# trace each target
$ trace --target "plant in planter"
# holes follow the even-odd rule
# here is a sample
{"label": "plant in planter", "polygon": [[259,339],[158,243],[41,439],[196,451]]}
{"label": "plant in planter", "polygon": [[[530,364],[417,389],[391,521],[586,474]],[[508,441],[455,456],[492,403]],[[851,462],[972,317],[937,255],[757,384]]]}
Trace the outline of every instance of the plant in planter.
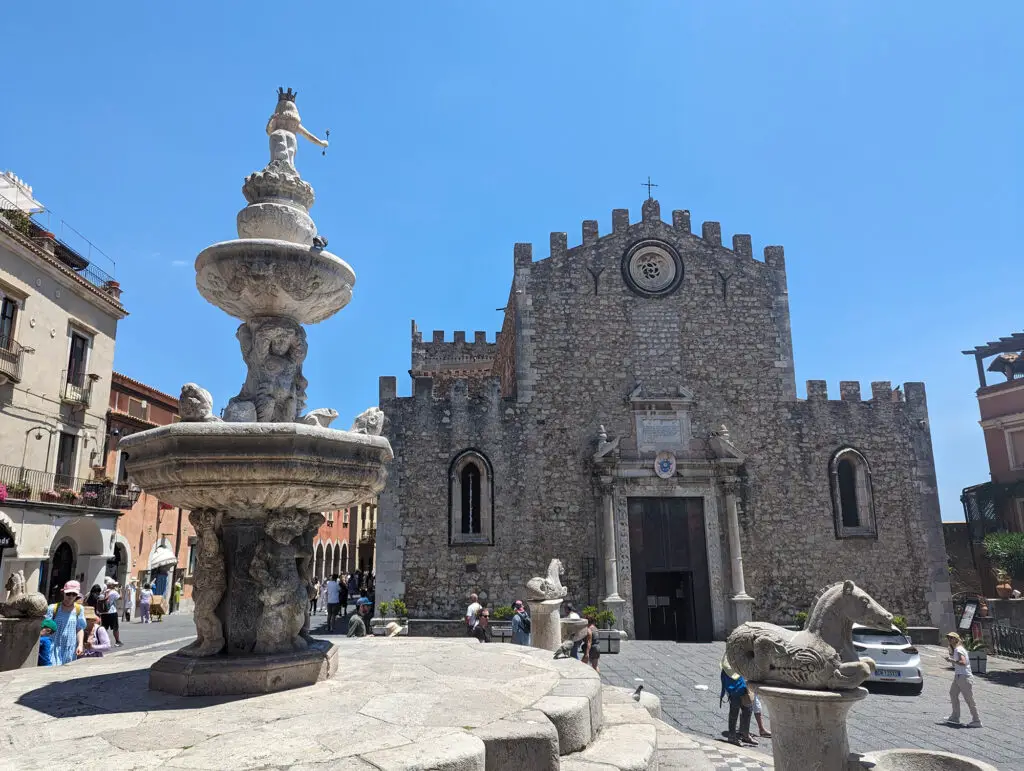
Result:
{"label": "plant in planter", "polygon": [[390,609],[393,615],[401,619],[406,619],[408,615],[408,610],[406,605],[402,599],[396,598],[390,602]]}
{"label": "plant in planter", "polygon": [[595,619],[600,611],[597,607],[593,605],[585,606],[580,613],[583,618]]}
{"label": "plant in planter", "polygon": [[892,624],[904,635],[908,635],[908,624],[905,618],[901,615],[894,615],[893,617]]}
{"label": "plant in planter", "polygon": [[514,611],[511,605],[503,605],[495,608],[491,613],[491,617],[493,621],[506,621],[512,618]]}
{"label": "plant in planter", "polygon": [[8,498],[24,499],[28,499],[31,495],[32,490],[30,485],[25,482],[16,482],[6,486],[6,493]]}
{"label": "plant in planter", "polygon": [[973,674],[986,674],[987,670],[987,653],[985,650],[985,641],[968,636],[963,637],[963,646],[968,652],[968,657]]}
{"label": "plant in planter", "polygon": [[989,533],[984,540],[984,547],[987,558],[992,562],[997,581],[996,591],[1001,598],[1008,598],[1013,592],[1012,579],[1024,580],[1024,533]]}
{"label": "plant in planter", "polygon": [[68,488],[63,488],[57,491],[60,502],[72,504],[78,504],[81,500],[81,495],[75,490]]}
{"label": "plant in planter", "polygon": [[600,629],[612,629],[616,621],[614,613],[609,610],[598,611],[596,615],[595,622]]}
{"label": "plant in planter", "polygon": [[8,495],[8,491],[6,485],[0,483],[0,503],[6,502]]}
{"label": "plant in planter", "polygon": [[391,603],[388,601],[384,601],[376,605],[382,619],[388,616],[391,608]]}
{"label": "plant in planter", "polygon": [[794,625],[798,626],[803,630],[806,626],[808,618],[808,613],[805,611],[797,611],[794,616]]}
{"label": "plant in planter", "polygon": [[60,493],[53,489],[40,491],[40,500],[47,502],[56,502],[60,501]]}

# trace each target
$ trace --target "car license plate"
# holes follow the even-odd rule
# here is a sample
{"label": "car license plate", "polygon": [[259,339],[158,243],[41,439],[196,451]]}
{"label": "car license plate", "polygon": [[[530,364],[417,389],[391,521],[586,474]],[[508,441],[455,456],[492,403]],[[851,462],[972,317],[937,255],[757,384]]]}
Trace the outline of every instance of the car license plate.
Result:
{"label": "car license plate", "polygon": [[899,670],[883,669],[877,669],[875,674],[879,677],[884,678],[890,678],[897,679],[901,677],[901,673]]}

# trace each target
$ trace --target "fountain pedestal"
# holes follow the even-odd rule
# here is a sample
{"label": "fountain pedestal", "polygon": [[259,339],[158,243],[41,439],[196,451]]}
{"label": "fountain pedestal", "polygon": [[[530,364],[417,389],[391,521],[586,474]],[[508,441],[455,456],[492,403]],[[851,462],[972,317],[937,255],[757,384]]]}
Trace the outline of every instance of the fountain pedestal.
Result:
{"label": "fountain pedestal", "polygon": [[531,639],[532,647],[553,651],[557,650],[562,641],[561,631],[560,610],[563,599],[536,600],[529,598],[528,603],[530,611],[531,625]]}
{"label": "fountain pedestal", "polygon": [[752,685],[765,705],[771,721],[773,758],[776,771],[835,771],[848,768],[849,748],[846,721],[848,712],[853,705],[867,696],[868,692],[864,687],[841,691],[807,690],[792,688]]}

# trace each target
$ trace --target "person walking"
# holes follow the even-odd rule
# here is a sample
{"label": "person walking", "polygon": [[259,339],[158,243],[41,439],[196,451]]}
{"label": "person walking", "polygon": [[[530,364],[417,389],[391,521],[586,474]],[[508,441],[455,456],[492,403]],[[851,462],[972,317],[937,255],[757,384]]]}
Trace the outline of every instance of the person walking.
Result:
{"label": "person walking", "polygon": [[314,579],[310,601],[310,615],[316,615],[317,611],[317,606],[321,589],[321,584],[319,579]]}
{"label": "person walking", "polygon": [[170,613],[174,613],[179,609],[183,591],[181,579],[177,579],[174,584],[172,591],[170,610]]}
{"label": "person walking", "polygon": [[482,607],[471,630],[470,634],[482,643],[490,643],[492,638],[492,633],[489,624],[490,612],[486,607]]}
{"label": "person walking", "polygon": [[53,621],[56,627],[53,637],[51,652],[52,663],[58,666],[73,663],[84,649],[84,634],[86,623],[84,607],[79,601],[81,585],[78,581],[68,581],[63,588],[63,598],[61,602],[48,607],[45,619]]}
{"label": "person walking", "polygon": [[83,642],[83,650],[78,653],[78,658],[102,657],[105,652],[110,650],[111,646],[110,638],[106,630],[101,624],[101,619],[92,608],[86,608],[85,612],[86,620],[86,627]]}
{"label": "person walking", "polygon": [[102,587],[99,585],[93,585],[84,602],[84,606],[93,608],[94,610],[98,608],[100,601],[100,597],[103,591]]}
{"label": "person walking", "polygon": [[970,711],[972,720],[968,725],[969,728],[979,728],[983,727],[975,702],[973,695],[974,680],[967,651],[960,636],[956,633],[948,633],[946,637],[949,648],[949,654],[946,659],[953,664],[954,676],[949,692],[952,708],[950,715],[945,722],[952,724],[960,725],[960,704],[958,699],[962,696]]}
{"label": "person walking", "polygon": [[[588,628],[586,627],[574,633],[572,638],[573,642],[570,655],[575,659],[579,660],[579,652],[582,644],[588,633]],[[572,620],[579,620],[582,618],[571,603],[566,603],[565,607],[567,614],[567,619]]]}
{"label": "person walking", "polygon": [[477,617],[482,608],[477,593],[471,593],[469,597],[470,601],[465,614],[465,620],[467,627],[467,634],[472,636],[474,627],[477,621]]}
{"label": "person walking", "polygon": [[326,585],[327,589],[327,609],[328,617],[327,622],[329,633],[334,633],[334,624],[339,612],[340,604],[340,586],[337,574],[333,574]]}
{"label": "person walking", "polygon": [[153,593],[151,588],[151,584],[147,582],[144,584],[140,594],[139,604],[140,612],[140,621],[143,623],[151,623],[151,618],[150,611],[153,598]]}
{"label": "person walking", "polygon": [[119,634],[119,618],[118,603],[121,597],[118,591],[118,584],[113,578],[105,578],[106,587],[100,597],[99,607],[96,609],[104,630],[108,630],[113,634],[117,648],[122,646]]}
{"label": "person walking", "polygon": [[516,600],[513,605],[514,612],[511,623],[512,634],[511,639],[511,644],[531,646],[531,632],[532,626],[531,619],[521,600]]}
{"label": "person walking", "polygon": [[[758,743],[750,734],[750,727],[753,700],[749,692],[748,686],[743,676],[733,669],[727,659],[723,657],[721,664],[721,681],[720,706],[724,698],[728,697],[730,707],[726,737],[729,742],[738,746],[743,744],[757,747]],[[737,718],[739,723],[737,732]]]}
{"label": "person walking", "polygon": [[600,649],[597,638],[598,628],[594,619],[588,616],[587,621],[587,626],[581,648],[583,655],[582,661],[589,664],[595,671],[599,672]]}
{"label": "person walking", "polygon": [[134,610],[136,603],[137,591],[137,587],[135,583],[135,579],[130,579],[125,589],[123,599],[123,617],[126,622],[131,622],[131,615]]}

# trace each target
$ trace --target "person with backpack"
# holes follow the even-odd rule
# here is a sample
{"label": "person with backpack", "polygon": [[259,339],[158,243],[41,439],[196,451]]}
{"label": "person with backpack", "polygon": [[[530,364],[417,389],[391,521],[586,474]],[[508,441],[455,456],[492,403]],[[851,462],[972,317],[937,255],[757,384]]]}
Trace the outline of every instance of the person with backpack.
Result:
{"label": "person with backpack", "polygon": [[[721,678],[720,707],[724,698],[728,697],[730,706],[726,737],[729,742],[738,746],[745,744],[756,747],[759,743],[750,735],[750,725],[752,713],[753,697],[743,676],[733,669],[727,659],[723,657],[721,664]],[[739,721],[739,729],[737,734],[737,717]]]}
{"label": "person with backpack", "polygon": [[516,600],[513,605],[514,612],[511,623],[512,634],[511,639],[512,644],[530,646],[531,644],[531,632],[532,626],[530,617],[526,610],[522,601]]}
{"label": "person with backpack", "polygon": [[79,581],[68,581],[63,588],[63,597],[62,602],[48,606],[45,619],[55,622],[56,630],[51,634],[52,638],[51,660],[53,665],[63,665],[72,663],[84,650],[84,633],[86,626],[86,619],[83,605],[79,602],[81,587]]}

